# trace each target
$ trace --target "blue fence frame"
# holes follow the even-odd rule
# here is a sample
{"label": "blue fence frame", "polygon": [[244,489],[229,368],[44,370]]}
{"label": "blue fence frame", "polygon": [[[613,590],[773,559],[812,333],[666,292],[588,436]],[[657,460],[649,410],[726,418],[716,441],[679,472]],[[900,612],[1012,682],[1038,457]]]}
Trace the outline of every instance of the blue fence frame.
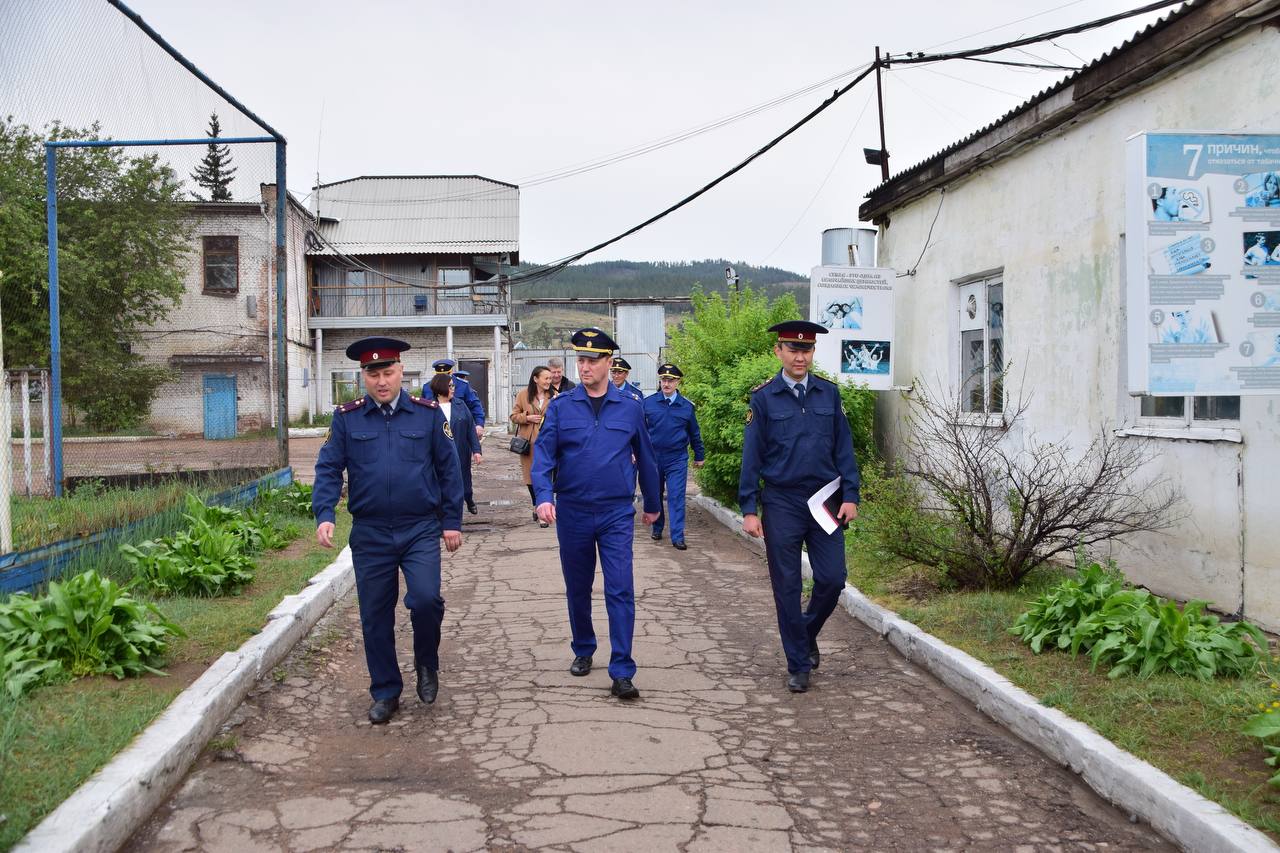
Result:
{"label": "blue fence frame", "polygon": [[[0,594],[34,590],[39,586],[59,577],[72,561],[91,555],[104,547],[116,545],[126,540],[132,531],[154,520],[156,515],[126,525],[98,532],[85,537],[64,540],[34,549],[0,556]],[[252,501],[262,489],[288,486],[293,481],[292,468],[286,467],[277,470],[258,479],[215,494],[207,499],[209,505],[242,506]]]}

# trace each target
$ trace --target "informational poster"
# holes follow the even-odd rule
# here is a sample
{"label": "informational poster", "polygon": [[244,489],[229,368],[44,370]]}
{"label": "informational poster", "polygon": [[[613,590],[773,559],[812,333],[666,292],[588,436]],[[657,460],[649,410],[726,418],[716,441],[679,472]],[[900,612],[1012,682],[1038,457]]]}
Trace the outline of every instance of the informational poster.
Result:
{"label": "informational poster", "polygon": [[1280,395],[1280,134],[1149,132],[1132,137],[1127,144],[1126,228],[1129,391],[1157,396]]}
{"label": "informational poster", "polygon": [[889,390],[893,384],[894,273],[893,269],[845,266],[817,266],[811,271],[810,318],[828,329],[828,333],[817,337],[814,364],[833,376],[864,383],[873,390]]}

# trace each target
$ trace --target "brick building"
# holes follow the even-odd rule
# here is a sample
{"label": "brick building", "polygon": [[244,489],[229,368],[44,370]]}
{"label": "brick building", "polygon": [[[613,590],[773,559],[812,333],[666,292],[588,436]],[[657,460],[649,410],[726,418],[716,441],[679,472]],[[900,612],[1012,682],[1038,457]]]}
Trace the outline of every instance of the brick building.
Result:
{"label": "brick building", "polygon": [[[185,276],[185,294],[178,306],[146,331],[134,349],[150,362],[171,369],[175,379],[162,387],[150,410],[149,425],[157,431],[183,435],[202,434],[208,438],[226,438],[275,426],[276,361],[275,186],[261,185],[261,202],[193,202],[185,205],[192,232]],[[287,241],[288,257],[286,310],[289,412],[292,419],[306,413],[309,393],[311,353],[307,333],[304,250],[307,232],[315,226],[313,216],[291,196],[287,208]]]}

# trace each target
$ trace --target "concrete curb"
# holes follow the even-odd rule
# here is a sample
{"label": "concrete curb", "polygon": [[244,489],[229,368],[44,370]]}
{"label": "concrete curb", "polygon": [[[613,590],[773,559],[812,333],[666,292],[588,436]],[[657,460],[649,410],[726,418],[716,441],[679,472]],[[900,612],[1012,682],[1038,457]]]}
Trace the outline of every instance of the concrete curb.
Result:
{"label": "concrete curb", "polygon": [[109,853],[118,849],[178,785],[202,749],[261,676],[269,672],[315,624],[323,613],[355,584],[350,548],[344,548],[333,563],[312,577],[303,592],[285,597],[269,615],[266,627],[235,651],[224,654],[197,680],[174,699],[168,709],[131,744],[79,788],[21,840],[14,850],[23,853],[52,853],[90,851]]}
{"label": "concrete curb", "polygon": [[[1153,766],[1111,743],[1085,724],[1045,705],[991,668],[966,653],[952,647],[869,599],[855,587],[847,583],[840,600],[844,609],[895,647],[904,657],[929,671],[953,690],[974,703],[977,708],[1058,763],[1071,767],[1099,796],[1145,821],[1176,846],[1194,853],[1221,853],[1225,851],[1277,851],[1272,839]],[[700,494],[691,500],[729,528],[740,531],[741,515]],[[805,576],[811,575],[807,554],[801,558]],[[742,535],[762,550],[764,543]]]}
{"label": "concrete curb", "polygon": [[322,427],[290,427],[287,435],[291,438],[318,437],[324,436],[329,428],[321,426]]}

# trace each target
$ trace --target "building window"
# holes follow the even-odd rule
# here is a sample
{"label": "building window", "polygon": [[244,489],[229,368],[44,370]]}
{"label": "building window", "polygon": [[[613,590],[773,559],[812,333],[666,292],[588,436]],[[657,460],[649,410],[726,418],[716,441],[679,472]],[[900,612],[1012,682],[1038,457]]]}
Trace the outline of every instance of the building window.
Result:
{"label": "building window", "polygon": [[[424,389],[422,385],[420,372],[411,372],[405,371],[402,375],[401,385],[403,391],[413,396],[424,397]],[[425,394],[430,395],[430,390],[426,389]]]}
{"label": "building window", "polygon": [[331,372],[331,400],[333,405],[338,406],[359,398],[364,394],[361,384],[359,371],[344,370]]}
{"label": "building window", "polygon": [[203,292],[215,294],[234,294],[238,292],[238,237],[234,236],[203,236]]}
{"label": "building window", "polygon": [[1139,401],[1139,417],[1152,425],[1180,427],[1203,426],[1218,426],[1223,421],[1238,421],[1240,416],[1240,396],[1200,396],[1164,397],[1142,396]]}
{"label": "building window", "polygon": [[[439,285],[451,285],[466,284],[471,281],[471,272],[469,268],[440,268],[438,276]],[[470,298],[470,288],[464,287],[457,287],[452,289],[439,291],[439,297],[444,298]]]}
{"label": "building window", "polygon": [[1003,413],[1004,328],[1005,324],[1002,276],[996,275],[962,284],[959,289],[959,386],[961,411],[982,415]]}

